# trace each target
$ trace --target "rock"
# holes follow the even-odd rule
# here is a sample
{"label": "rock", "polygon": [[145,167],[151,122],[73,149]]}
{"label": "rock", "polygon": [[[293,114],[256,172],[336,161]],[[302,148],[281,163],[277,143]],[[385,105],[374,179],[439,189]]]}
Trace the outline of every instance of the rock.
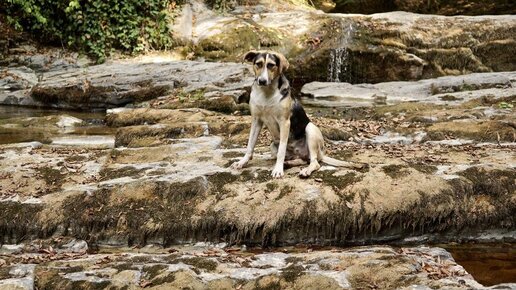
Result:
{"label": "rock", "polygon": [[8,273],[7,278],[0,279],[0,289],[13,290],[31,290],[35,288],[34,283],[34,273],[36,265],[34,264],[19,264],[11,267]]}
{"label": "rock", "polygon": [[[24,244],[14,245],[7,245],[5,244],[0,247],[0,252],[2,255],[13,254],[18,254],[22,252]],[[3,265],[1,264],[0,264],[1,267]]]}
{"label": "rock", "polygon": [[[179,288],[187,284],[191,289],[219,289],[223,286],[233,288],[237,285],[243,285],[242,289],[263,288],[279,285],[286,289],[359,289],[369,283],[373,283],[381,289],[431,289],[436,288],[459,289],[467,288],[478,289],[487,289],[473,279],[444,249],[422,247],[405,247],[397,248],[372,246],[338,249],[334,251],[322,250],[272,252],[257,255],[250,252],[226,252],[208,247],[194,249],[180,246],[175,248],[173,254],[166,253],[166,249],[162,249],[159,253],[127,251],[120,254],[100,254],[42,261],[35,268],[35,280],[27,280],[27,286],[42,288],[58,288],[66,289],[74,285],[109,288],[118,287],[133,289],[141,287],[152,287],[162,289]],[[501,285],[492,289],[502,289]],[[21,264],[13,267],[25,267]],[[12,278],[0,282],[4,283]]]}
{"label": "rock", "polygon": [[86,241],[82,240],[77,240],[73,239],[68,243],[61,246],[61,247],[65,252],[80,253],[86,253],[88,249],[88,246]]}
{"label": "rock", "polygon": [[483,73],[460,76],[450,76],[411,82],[389,82],[374,84],[361,84],[312,82],[303,86],[300,93],[313,99],[304,99],[305,103],[331,107],[346,106],[364,106],[377,104],[380,96],[383,103],[392,104],[402,102],[427,102],[437,104],[463,103],[487,95],[493,95],[499,98],[508,97],[516,94],[516,72],[501,72],[499,73]]}
{"label": "rock", "polygon": [[[505,71],[515,71],[515,46],[512,36],[516,22],[515,17],[511,15],[470,17],[466,16],[449,17],[398,12],[381,13],[372,15],[324,14],[306,9],[289,12],[280,12],[249,15],[230,14],[222,17],[209,14],[201,18],[194,17],[196,21],[192,24],[195,37],[192,40],[196,46],[192,53],[198,57],[211,60],[240,61],[243,54],[250,49],[267,49],[279,51],[286,55],[290,62],[291,68],[287,75],[295,84],[313,81],[339,80],[354,83],[373,83],[398,80],[415,80],[450,75],[466,74],[474,72]],[[484,28],[489,26],[495,33],[489,33]],[[452,26],[456,29],[450,30],[441,28]]]}
{"label": "rock", "polygon": [[70,136],[58,137],[52,138],[51,144],[61,146],[75,146],[83,148],[95,148],[99,149],[114,148],[115,144],[115,139],[111,136],[105,136],[99,135],[97,136],[91,135],[89,136]]}
{"label": "rock", "polygon": [[[155,62],[140,63],[136,61],[115,61],[115,62],[92,66],[86,69],[78,69],[54,70],[42,74],[41,80],[37,84],[33,81],[15,89],[0,91],[0,104],[9,104],[81,109],[95,109],[122,106],[129,103],[143,101],[166,95],[174,89],[184,92],[201,91],[207,92],[228,91],[234,93],[250,87],[252,80],[248,67],[244,65],[227,63],[223,64],[183,61]],[[1,81],[9,82],[10,69]]]}
{"label": "rock", "polygon": [[489,2],[478,0],[448,1],[447,2],[418,0],[396,0],[392,1],[370,0],[360,1],[352,4],[346,1],[334,1],[336,4],[332,12],[343,13],[361,13],[368,14],[395,11],[404,11],[418,13],[445,15],[485,15],[508,14],[516,14],[516,4],[502,0],[497,0]]}
{"label": "rock", "polygon": [[75,125],[83,123],[83,120],[70,116],[61,116],[59,120],[56,124],[58,127],[63,128],[68,128],[72,127],[72,129]]}

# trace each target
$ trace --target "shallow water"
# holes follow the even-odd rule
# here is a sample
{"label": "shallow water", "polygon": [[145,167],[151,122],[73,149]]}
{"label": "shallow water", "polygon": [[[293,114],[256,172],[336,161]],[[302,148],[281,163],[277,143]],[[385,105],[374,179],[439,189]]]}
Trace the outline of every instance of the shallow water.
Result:
{"label": "shallow water", "polygon": [[106,126],[104,122],[105,112],[83,112],[58,110],[35,108],[8,106],[0,106],[0,121],[15,118],[45,117],[50,116],[68,115],[83,120],[84,124],[74,127],[70,130],[66,129],[56,135],[49,136],[47,132],[35,131],[28,127],[26,130],[17,128],[13,129],[4,127],[0,127],[0,144],[5,144],[37,141],[43,143],[52,143],[52,137],[71,136],[113,135],[115,130]]}
{"label": "shallow water", "polygon": [[57,115],[61,115],[65,114],[82,119],[86,121],[91,120],[103,120],[105,116],[105,112],[101,111],[97,112],[89,112],[71,111],[50,109],[36,108],[23,107],[11,106],[4,106],[0,105],[0,120],[5,119],[21,117],[39,117]]}
{"label": "shallow water", "polygon": [[486,286],[496,285],[502,283],[516,283],[516,244],[504,243],[498,244],[449,244],[439,245],[451,253],[456,262],[464,267],[466,271],[472,275],[478,282]]}

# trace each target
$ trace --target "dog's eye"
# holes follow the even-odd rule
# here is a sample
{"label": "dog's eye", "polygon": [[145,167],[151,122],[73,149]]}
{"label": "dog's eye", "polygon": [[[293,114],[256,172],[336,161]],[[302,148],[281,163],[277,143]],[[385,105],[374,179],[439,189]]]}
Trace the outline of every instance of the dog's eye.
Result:
{"label": "dog's eye", "polygon": [[263,67],[263,63],[261,61],[260,63],[256,63],[256,65],[258,68],[262,68]]}
{"label": "dog's eye", "polygon": [[271,63],[268,63],[267,66],[268,69],[272,69],[275,65]]}

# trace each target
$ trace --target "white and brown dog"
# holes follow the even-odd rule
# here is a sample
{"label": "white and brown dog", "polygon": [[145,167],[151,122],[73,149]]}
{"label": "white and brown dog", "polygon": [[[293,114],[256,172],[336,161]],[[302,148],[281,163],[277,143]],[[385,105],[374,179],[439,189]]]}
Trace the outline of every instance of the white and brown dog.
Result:
{"label": "white and brown dog", "polygon": [[250,51],[244,57],[245,61],[253,63],[254,72],[256,77],[252,87],[249,103],[252,117],[252,124],[246,154],[241,160],[232,164],[232,168],[239,169],[243,167],[252,159],[253,153],[261,129],[264,124],[270,132],[274,141],[271,145],[272,155],[277,158],[272,173],[273,178],[281,178],[284,174],[284,165],[291,166],[297,166],[309,163],[309,166],[301,170],[299,174],[302,177],[307,177],[320,168],[319,161],[333,166],[362,167],[351,163],[331,158],[324,155],[324,139],[318,127],[311,123],[302,106],[296,99],[291,96],[289,83],[283,73],[290,66],[287,60],[281,53],[266,51]]}

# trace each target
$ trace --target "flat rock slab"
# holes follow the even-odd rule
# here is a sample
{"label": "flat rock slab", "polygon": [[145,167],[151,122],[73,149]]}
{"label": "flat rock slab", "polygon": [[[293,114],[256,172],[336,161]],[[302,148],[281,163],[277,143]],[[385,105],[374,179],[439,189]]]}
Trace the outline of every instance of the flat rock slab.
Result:
{"label": "flat rock slab", "polygon": [[118,61],[81,68],[77,67],[41,73],[37,79],[35,72],[28,68],[5,68],[0,76],[0,104],[34,106],[79,109],[97,109],[117,107],[130,103],[147,100],[167,95],[173,90],[177,93],[187,93],[199,90],[217,96],[228,94],[237,98],[246,94],[253,80],[251,73],[246,65],[233,63],[216,63],[185,61],[154,61],[147,58],[143,61],[134,60],[126,61]]}
{"label": "flat rock slab", "polygon": [[489,95],[501,98],[516,95],[516,72],[499,72],[497,73],[478,73],[460,76],[449,76],[432,79],[421,80],[416,82],[388,82],[373,84],[357,84],[326,82],[314,82],[306,84],[302,88],[301,93],[308,98],[303,99],[305,103],[330,107],[347,106],[369,106],[381,104],[393,104],[403,102],[423,102],[437,104],[458,104]]}
{"label": "flat rock slab", "polygon": [[[428,241],[453,240],[491,230],[502,231],[495,237],[510,239],[514,227],[515,189],[514,157],[511,148],[499,148],[495,145],[468,149],[465,153],[452,149],[440,150],[438,161],[447,163],[445,167],[421,163],[435,147],[415,147],[407,145],[402,159],[390,154],[390,147],[366,146],[354,152],[353,161],[369,163],[371,167],[361,172],[344,168],[323,167],[308,180],[298,179],[299,167],[288,169],[285,178],[276,181],[270,177],[273,161],[268,158],[267,147],[259,147],[249,168],[240,172],[229,170],[228,165],[243,154],[243,149],[225,149],[220,136],[203,137],[171,139],[169,143],[150,147],[122,148],[104,150],[48,145],[37,147],[2,146],[0,150],[1,168],[0,239],[7,242],[59,235],[65,235],[85,239],[92,243],[126,245],[153,243],[167,245],[196,240],[271,245],[295,243],[342,244],[387,241],[398,241],[427,234]],[[484,156],[481,164],[476,164],[476,156]]]}
{"label": "flat rock slab", "polygon": [[191,289],[255,289],[259,288],[300,289],[362,289],[372,284],[381,289],[515,289],[515,284],[505,284],[494,287],[485,287],[474,280],[452,257],[445,249],[434,247],[414,247],[394,248],[386,246],[378,246],[316,251],[300,248],[276,252],[253,253],[243,249],[204,245],[187,246],[174,248],[146,247],[138,250],[123,248],[103,248],[101,254],[87,254],[83,252],[64,251],[43,241],[44,246],[30,248],[22,254],[0,255],[8,265],[0,268],[0,288],[31,289],[107,288],[154,289],[179,289],[187,284]]}

